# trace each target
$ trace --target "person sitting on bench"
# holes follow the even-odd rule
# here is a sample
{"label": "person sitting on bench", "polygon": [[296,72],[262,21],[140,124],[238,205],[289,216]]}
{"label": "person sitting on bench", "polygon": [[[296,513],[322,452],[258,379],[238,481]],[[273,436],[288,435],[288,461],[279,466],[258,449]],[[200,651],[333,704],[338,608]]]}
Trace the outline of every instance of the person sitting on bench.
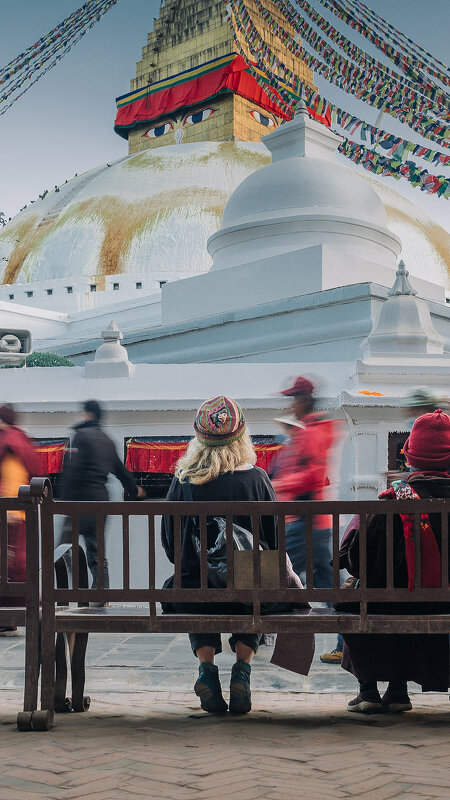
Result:
{"label": "person sitting on bench", "polygon": [[[345,634],[342,667],[355,675],[360,684],[359,693],[347,706],[350,712],[371,713],[382,711],[400,712],[412,709],[407,689],[407,681],[414,681],[422,686],[422,691],[447,691],[449,683],[449,634]],[[450,417],[440,409],[417,418],[403,449],[412,470],[403,481],[395,481],[389,489],[379,496],[384,499],[450,498]],[[393,517],[393,549],[394,586],[414,589],[415,564],[414,523],[412,514],[401,514]],[[421,515],[421,587],[441,587],[441,514]],[[367,519],[367,587],[386,587],[386,516],[379,514]],[[390,603],[369,604],[369,612],[412,614],[450,613],[450,603]],[[343,540],[340,555],[340,568],[347,568],[356,578],[359,565],[359,538],[357,533],[351,545]],[[388,686],[383,698],[379,693],[376,681],[388,681]]]}
{"label": "person sitting on bench", "polygon": [[[166,498],[170,501],[191,500],[196,501],[274,501],[276,497],[266,472],[255,465],[256,456],[242,410],[236,402],[223,395],[204,402],[198,411],[194,425],[195,437],[190,443],[186,452],[177,463],[175,475]],[[228,707],[222,695],[218,669],[214,662],[214,656],[222,651],[220,632],[189,634],[192,650],[199,660],[199,675],[193,689],[200,699],[202,709],[209,712],[225,712]],[[237,656],[231,675],[229,709],[233,713],[248,713],[251,709],[250,677],[252,659],[257,651],[260,639],[260,634],[234,632],[230,640],[230,645]],[[182,522],[181,568],[183,588],[200,587],[200,563],[192,541],[191,530],[191,517],[183,517]],[[163,610],[201,614],[216,613],[244,614],[244,606],[237,604],[178,604],[163,604]],[[263,549],[277,549],[276,523],[274,517],[260,517],[260,543]],[[162,544],[170,561],[174,564],[174,528],[173,517],[163,516],[161,534]],[[235,517],[235,523],[248,531],[252,530],[250,517]],[[173,576],[164,583],[164,589],[173,586]],[[189,486],[190,497],[186,495],[185,485]]]}

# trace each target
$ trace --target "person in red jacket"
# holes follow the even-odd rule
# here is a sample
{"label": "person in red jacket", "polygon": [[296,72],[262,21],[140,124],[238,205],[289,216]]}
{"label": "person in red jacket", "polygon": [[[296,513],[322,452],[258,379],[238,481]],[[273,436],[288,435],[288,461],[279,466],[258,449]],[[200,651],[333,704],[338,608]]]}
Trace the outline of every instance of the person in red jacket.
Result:
{"label": "person in red jacket", "polygon": [[[0,497],[17,497],[19,485],[28,484],[36,472],[36,463],[34,449],[31,441],[17,425],[17,414],[11,405],[0,405]],[[8,580],[15,582],[24,582],[26,578],[26,548],[25,515],[24,511],[8,511],[7,515],[8,541]],[[0,636],[14,636],[18,634],[17,627],[0,627]],[[21,598],[14,598],[18,604],[22,604]],[[10,605],[14,602],[10,597],[6,603]]]}
{"label": "person in red jacket", "polygon": [[[292,398],[291,410],[297,422],[292,431],[289,443],[278,459],[273,484],[279,501],[312,500],[323,500],[325,487],[329,485],[328,472],[330,452],[336,441],[336,422],[323,413],[314,411],[314,387],[311,381],[299,375],[291,387],[281,393]],[[330,588],[332,584],[332,540],[331,521],[329,515],[316,515],[313,522],[313,579],[315,588]],[[286,517],[286,548],[294,569],[304,585],[306,585],[306,526],[304,517]],[[320,658],[326,663],[340,663],[342,657],[343,641],[339,634],[335,650],[330,653],[324,653]]]}

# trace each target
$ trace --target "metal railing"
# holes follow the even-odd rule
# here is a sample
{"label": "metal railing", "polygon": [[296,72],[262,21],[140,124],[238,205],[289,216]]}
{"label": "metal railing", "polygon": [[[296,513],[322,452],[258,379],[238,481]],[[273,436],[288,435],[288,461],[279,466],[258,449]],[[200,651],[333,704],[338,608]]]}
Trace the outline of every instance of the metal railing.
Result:
{"label": "metal railing", "polygon": [[[370,616],[367,603],[385,603],[450,602],[450,591],[448,585],[448,518],[450,503],[446,500],[364,501],[270,502],[69,502],[53,501],[49,491],[41,506],[42,539],[43,601],[49,614],[57,603],[86,603],[90,601],[121,603],[149,603],[147,631],[167,630],[157,610],[157,604],[163,602],[186,603],[252,603],[253,609],[242,622],[253,630],[273,629],[274,617],[269,620],[261,613],[261,603],[286,602],[297,603],[326,602],[334,604],[351,601],[360,602],[360,630],[368,630],[364,620]],[[415,591],[395,586],[393,565],[394,515],[400,513],[413,514],[416,541]],[[440,588],[421,587],[420,514],[440,515],[442,563],[442,579]],[[360,514],[360,573],[359,587],[351,590],[341,589],[338,559],[341,518]],[[306,589],[288,588],[286,581],[286,531],[285,516],[304,516],[306,523]],[[333,586],[329,588],[313,588],[313,516],[327,514],[332,517],[333,559]],[[386,516],[386,586],[376,588],[367,586],[366,540],[367,518],[375,513]],[[206,540],[208,516],[221,516],[226,519],[227,539],[227,588],[209,588]],[[53,576],[54,516],[62,514],[72,518],[72,546],[74,565],[71,589],[55,588]],[[98,555],[98,588],[81,588],[78,573],[79,519],[87,515],[95,516],[97,523]],[[157,535],[155,519],[161,515],[172,516],[174,528],[174,580],[172,589],[157,588],[155,584],[155,539]],[[181,580],[181,550],[183,517],[198,516],[201,542],[200,585],[196,588],[183,588]],[[123,558],[121,587],[104,588],[105,520],[107,514],[121,518],[121,542]],[[148,587],[132,588],[130,578],[130,517],[144,517],[147,521],[147,541]],[[234,517],[246,516],[251,519],[254,545],[252,553],[233,551],[231,532]],[[277,520],[278,549],[274,551],[260,550],[260,517],[273,517]],[[190,619],[196,630],[201,630],[205,620]],[[428,620],[421,630],[439,627]],[[296,626],[297,622],[288,618],[284,624]]]}

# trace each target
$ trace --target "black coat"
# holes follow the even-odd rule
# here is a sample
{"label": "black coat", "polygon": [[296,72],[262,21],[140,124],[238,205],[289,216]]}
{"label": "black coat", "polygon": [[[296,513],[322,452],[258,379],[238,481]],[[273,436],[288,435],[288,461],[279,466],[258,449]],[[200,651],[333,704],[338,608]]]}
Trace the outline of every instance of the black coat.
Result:
{"label": "black coat", "polygon": [[108,500],[106,485],[109,474],[113,474],[119,479],[127,493],[133,498],[137,497],[138,488],[133,478],[118,456],[114,442],[107,436],[96,421],[86,421],[74,426],[75,434],[70,449],[65,458],[62,490],[61,494],[63,500],[77,500],[81,501],[100,500]]}
{"label": "black coat", "polygon": [[[344,636],[345,645],[342,663],[343,668],[352,673],[362,682],[378,680],[383,681],[414,681],[422,685],[423,691],[446,691],[449,683],[449,636],[445,634],[352,634]],[[384,515],[375,515],[367,520],[367,586],[377,588],[386,586],[386,531]],[[450,498],[450,479],[446,477],[432,476],[413,473],[407,479],[421,498]],[[400,517],[395,514],[393,527],[394,541],[394,586],[407,588],[408,580],[403,530]],[[449,604],[427,603],[416,604],[382,603],[368,608],[370,612],[395,613],[450,613]],[[350,558],[340,560],[340,568],[346,568],[353,574],[358,575],[358,547],[352,549]],[[441,514],[431,514],[430,523],[440,550],[441,548]]]}
{"label": "black coat", "polygon": [[[276,500],[275,492],[265,471],[256,466],[248,470],[222,473],[215,479],[203,485],[191,485],[193,501],[271,501]],[[182,517],[181,569],[181,582],[183,588],[200,588],[200,568],[199,561],[192,542],[190,517]],[[242,613],[243,607],[233,607],[229,604],[221,604],[217,610],[213,604],[178,604],[163,604],[164,610],[191,613],[212,613],[216,610],[220,613]],[[272,517],[260,517],[260,545],[266,549],[277,549],[277,534],[276,519]],[[174,530],[173,517],[163,515],[161,526],[161,539],[163,547],[170,562],[174,564]],[[174,478],[168,492],[166,500],[185,501],[181,484]],[[251,532],[251,521],[249,517],[236,517],[233,522]],[[164,583],[164,588],[170,588],[173,584],[173,575]]]}

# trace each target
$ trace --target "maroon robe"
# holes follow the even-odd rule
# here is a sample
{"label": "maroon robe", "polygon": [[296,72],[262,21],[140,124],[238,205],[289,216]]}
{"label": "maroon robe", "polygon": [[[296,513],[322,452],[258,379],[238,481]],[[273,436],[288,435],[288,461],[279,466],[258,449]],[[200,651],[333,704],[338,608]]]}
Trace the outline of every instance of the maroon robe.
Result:
{"label": "maroon robe", "polygon": [[[449,684],[449,635],[442,634],[345,634],[342,667],[353,674],[360,683],[375,681],[413,681],[421,685],[423,691],[447,691]],[[385,515],[375,515],[367,523],[367,586],[382,587],[386,585],[385,565],[386,559]],[[410,475],[407,479],[421,498],[450,498],[450,478],[447,473],[426,474],[418,472]],[[408,587],[408,577],[403,530],[400,517],[394,516],[394,586]],[[418,613],[449,613],[449,607],[443,608],[443,604],[418,604],[413,609]],[[413,607],[401,609],[398,604],[382,603],[378,609],[368,607],[370,612],[378,610],[383,613],[412,613]],[[430,514],[430,522],[440,550],[440,514]]]}

